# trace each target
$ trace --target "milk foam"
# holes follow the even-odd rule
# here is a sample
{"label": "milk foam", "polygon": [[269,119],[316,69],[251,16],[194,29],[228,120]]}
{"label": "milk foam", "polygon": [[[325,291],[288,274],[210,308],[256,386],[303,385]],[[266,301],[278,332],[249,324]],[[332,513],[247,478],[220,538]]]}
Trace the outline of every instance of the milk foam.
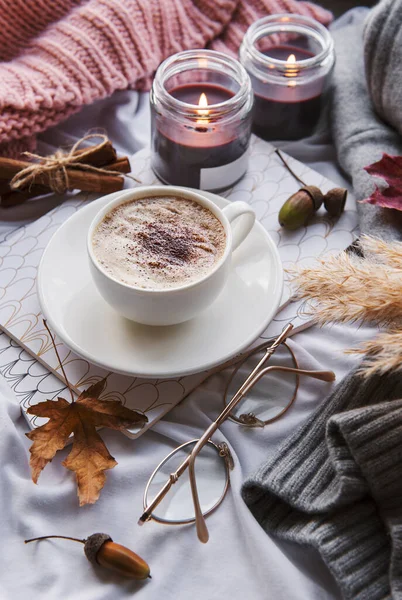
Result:
{"label": "milk foam", "polygon": [[179,197],[160,196],[131,201],[119,206],[108,213],[96,229],[93,238],[93,251],[98,261],[106,272],[116,279],[131,286],[152,289],[167,289],[190,283],[201,279],[211,271],[224,254],[226,243],[226,237],[223,225],[210,210],[191,200]]}

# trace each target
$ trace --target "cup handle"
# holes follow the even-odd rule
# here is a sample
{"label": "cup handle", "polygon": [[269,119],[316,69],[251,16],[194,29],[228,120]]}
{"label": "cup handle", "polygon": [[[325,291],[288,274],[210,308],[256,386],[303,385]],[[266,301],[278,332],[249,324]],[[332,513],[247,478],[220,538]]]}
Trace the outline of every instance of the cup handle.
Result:
{"label": "cup handle", "polygon": [[236,201],[225,207],[222,211],[228,220],[232,230],[232,250],[234,250],[241,244],[251,231],[255,222],[255,212],[246,202],[240,201]]}

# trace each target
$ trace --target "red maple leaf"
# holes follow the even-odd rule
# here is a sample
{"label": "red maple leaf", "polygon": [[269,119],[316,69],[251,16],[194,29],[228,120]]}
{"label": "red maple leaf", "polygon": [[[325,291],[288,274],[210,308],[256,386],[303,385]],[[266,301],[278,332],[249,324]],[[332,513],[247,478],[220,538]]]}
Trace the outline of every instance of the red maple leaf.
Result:
{"label": "red maple leaf", "polygon": [[402,156],[391,156],[383,153],[383,157],[378,161],[364,168],[369,174],[382,179],[388,184],[388,187],[381,189],[377,187],[373,193],[367,198],[361,201],[363,203],[368,203],[387,208],[391,208],[402,211]]}

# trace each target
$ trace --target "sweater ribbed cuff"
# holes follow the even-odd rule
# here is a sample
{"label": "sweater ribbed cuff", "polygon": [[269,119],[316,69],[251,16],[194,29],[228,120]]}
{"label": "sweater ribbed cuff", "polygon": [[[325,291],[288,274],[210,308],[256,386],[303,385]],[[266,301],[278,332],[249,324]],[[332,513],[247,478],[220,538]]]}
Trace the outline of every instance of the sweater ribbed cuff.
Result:
{"label": "sweater ribbed cuff", "polygon": [[275,456],[243,485],[243,498],[256,518],[267,532],[297,543],[313,545],[319,552],[338,582],[346,599],[379,600],[390,596],[390,588],[400,582],[390,580],[388,572],[391,556],[391,541],[394,512],[400,505],[402,486],[402,452],[398,443],[402,438],[402,400],[390,401],[402,396],[402,376],[377,376],[363,380],[353,372],[335,390],[299,430],[281,446]]}

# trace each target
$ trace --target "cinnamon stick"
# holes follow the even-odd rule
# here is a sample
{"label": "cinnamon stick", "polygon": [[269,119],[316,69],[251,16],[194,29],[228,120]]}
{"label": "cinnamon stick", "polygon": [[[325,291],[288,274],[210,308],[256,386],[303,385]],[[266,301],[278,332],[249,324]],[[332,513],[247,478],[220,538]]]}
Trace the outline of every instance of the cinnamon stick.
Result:
{"label": "cinnamon stick", "polygon": [[131,168],[129,160],[127,157],[120,157],[122,158],[118,158],[114,163],[104,165],[104,167],[108,170],[126,174],[131,172]]}
{"label": "cinnamon stick", "polygon": [[[100,192],[106,194],[121,190],[123,187],[124,181],[123,177],[119,176],[101,174],[75,170],[66,168],[69,182],[68,189],[71,190],[78,189],[82,191],[95,192]],[[38,175],[37,182],[43,185],[48,185],[49,180],[45,173]]]}
{"label": "cinnamon stick", "polygon": [[[0,157],[0,206],[5,207],[16,206],[37,196],[51,193],[48,185],[48,178],[46,173],[40,174],[36,179],[37,183],[31,185],[29,189],[11,190],[9,184],[14,175],[31,164],[30,162]],[[79,189],[83,191],[109,193],[122,189],[123,183],[123,177],[88,172],[67,168],[69,183],[69,189]],[[103,167],[109,171],[125,174],[131,171],[130,163],[127,157],[117,158],[116,152],[111,143],[107,142],[103,147],[93,146],[92,151],[81,159],[83,163],[98,167]],[[92,147],[85,147],[75,152],[73,156],[82,155]]]}
{"label": "cinnamon stick", "polygon": [[117,155],[116,151],[112,145],[111,142],[107,142],[104,146],[88,146],[78,150],[74,154],[74,156],[79,156],[83,154],[91,149],[91,153],[76,162],[78,162],[93,165],[91,166],[101,167],[113,162],[117,161]]}
{"label": "cinnamon stick", "polygon": [[[121,176],[108,176],[104,175],[100,176],[92,173],[81,173],[88,179],[76,179],[76,184],[70,189],[78,189],[82,191],[95,192],[106,194],[121,190],[123,188],[124,180]],[[0,195],[0,206],[7,207],[16,206],[23,203],[27,200],[35,197],[52,193],[48,187],[40,185],[36,185],[29,189],[10,191]]]}
{"label": "cinnamon stick", "polygon": [[[3,206],[14,206],[34,197],[51,193],[51,191],[47,186],[35,184],[30,186],[29,190],[11,190],[9,186],[9,180],[0,180],[0,204]],[[131,167],[127,157],[122,157],[110,164],[105,165],[108,170],[126,174],[131,171]]]}
{"label": "cinnamon stick", "polygon": [[[117,155],[115,150],[109,141],[106,145],[100,148],[94,145],[91,153],[75,162],[85,163],[93,166],[100,167],[107,165],[109,163],[113,163],[117,161]],[[4,157],[0,157],[0,180],[10,180],[21,170],[32,164],[31,162],[8,158]],[[73,156],[81,155],[88,151],[90,147],[89,147],[78,150]]]}
{"label": "cinnamon stick", "polygon": [[[29,189],[9,191],[0,195],[0,206],[6,208],[16,206],[36,197],[52,193],[48,187],[41,185],[35,185]],[[100,192],[106,194],[121,190],[123,186],[124,181],[122,177],[108,176],[105,175],[101,176],[97,176],[99,180],[98,182],[93,178],[85,190],[85,184],[80,184],[80,187],[70,189],[79,189],[82,191]],[[127,168],[125,164],[119,165],[118,163],[117,167],[123,169]],[[86,176],[95,174],[83,173]],[[127,172],[125,169],[120,172]]]}
{"label": "cinnamon stick", "polygon": [[8,180],[0,180],[0,195],[7,193],[11,191]]}
{"label": "cinnamon stick", "polygon": [[18,160],[4,157],[0,157],[0,180],[11,180],[17,173],[31,164],[25,161]]}
{"label": "cinnamon stick", "polygon": [[[41,194],[35,193],[34,194],[29,190],[23,190],[21,191],[11,191],[0,196],[0,206],[3,208],[8,208],[16,206],[23,204],[27,200],[33,197],[40,195]],[[49,188],[46,188],[45,194],[51,193],[50,192]]]}
{"label": "cinnamon stick", "polygon": [[[75,170],[67,167],[66,170],[69,184],[67,189],[77,189],[84,191],[110,193],[122,189],[124,181],[122,177]],[[31,164],[23,161],[7,158],[0,158],[0,179],[11,179],[20,171]],[[35,185],[39,184],[49,187],[49,178],[47,172],[39,173],[35,179]]]}

